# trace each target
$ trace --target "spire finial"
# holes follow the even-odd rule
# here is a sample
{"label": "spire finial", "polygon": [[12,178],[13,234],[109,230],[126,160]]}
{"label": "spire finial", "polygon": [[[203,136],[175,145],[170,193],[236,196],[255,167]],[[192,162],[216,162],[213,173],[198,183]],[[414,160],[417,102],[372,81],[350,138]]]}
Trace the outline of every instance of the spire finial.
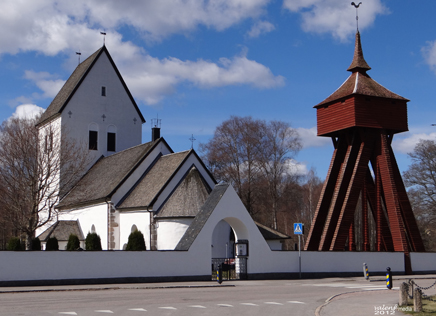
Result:
{"label": "spire finial", "polygon": [[356,9],[356,19],[357,31],[359,31],[358,26],[358,10],[359,6],[363,3],[361,2],[359,2],[356,6],[355,2],[351,2],[351,6],[352,4]]}
{"label": "spire finial", "polygon": [[80,66],[80,59],[81,53],[79,49],[79,52],[76,52],[76,55],[78,55],[78,63]]}
{"label": "spire finial", "polygon": [[100,32],[101,36],[102,34],[104,39],[103,42],[103,46],[105,46],[105,42],[106,32],[104,31],[105,32]]}

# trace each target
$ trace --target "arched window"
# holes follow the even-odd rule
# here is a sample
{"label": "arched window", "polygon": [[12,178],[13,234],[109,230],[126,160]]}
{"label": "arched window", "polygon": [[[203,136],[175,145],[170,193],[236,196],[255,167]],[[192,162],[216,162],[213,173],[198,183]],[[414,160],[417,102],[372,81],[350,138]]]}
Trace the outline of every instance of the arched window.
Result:
{"label": "arched window", "polygon": [[91,123],[89,126],[89,150],[98,150],[98,125],[95,123]]}
{"label": "arched window", "polygon": [[109,125],[107,131],[107,151],[115,152],[116,150],[116,127],[113,125]]}
{"label": "arched window", "polygon": [[132,233],[138,230],[136,225],[132,225],[131,231]]}

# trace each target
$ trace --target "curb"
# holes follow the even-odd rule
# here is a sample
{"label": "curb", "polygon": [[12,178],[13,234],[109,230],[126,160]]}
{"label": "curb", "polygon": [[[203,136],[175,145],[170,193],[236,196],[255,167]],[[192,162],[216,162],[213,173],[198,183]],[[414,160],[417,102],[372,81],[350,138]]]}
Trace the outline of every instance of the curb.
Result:
{"label": "curb", "polygon": [[[316,308],[315,313],[316,316],[321,316],[321,312],[322,308],[328,305],[333,299],[342,295],[349,294],[364,292],[368,292],[368,290],[361,290],[359,291],[353,291],[341,293],[334,295],[330,297],[321,305]],[[372,291],[384,291],[387,289],[375,289],[373,290],[369,290]]]}
{"label": "curb", "polygon": [[159,286],[137,287],[114,287],[92,288],[66,289],[30,289],[16,290],[4,291],[0,290],[0,294],[22,293],[41,292],[64,292],[87,291],[96,291],[119,290],[142,290],[165,289],[189,288],[216,288],[235,287],[235,285],[228,284],[230,285],[184,285],[176,286],[178,285],[168,286]]}

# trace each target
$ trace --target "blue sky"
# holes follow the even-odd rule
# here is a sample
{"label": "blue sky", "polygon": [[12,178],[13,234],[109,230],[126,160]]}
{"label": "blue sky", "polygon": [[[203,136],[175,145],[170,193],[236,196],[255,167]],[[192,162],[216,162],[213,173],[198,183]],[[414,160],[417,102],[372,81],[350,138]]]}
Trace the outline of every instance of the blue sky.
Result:
{"label": "blue sky", "polygon": [[[333,149],[330,139],[316,137],[316,112],[313,107],[334,92],[349,76],[347,69],[352,60],[356,28],[355,9],[348,0],[180,0],[153,1],[85,0],[68,1],[42,0],[3,0],[0,16],[0,117],[2,121],[14,115],[31,115],[37,107],[46,108],[79,62],[75,52],[80,51],[82,60],[101,47],[103,40],[100,30],[107,32],[106,45],[147,121],[143,126],[143,142],[151,139],[151,119],[158,116],[162,121],[162,134],[176,152],[191,147],[190,136],[195,136],[194,148],[211,138],[215,127],[232,115],[249,116],[258,119],[287,121],[299,131],[304,147],[295,158],[301,171],[314,167],[321,178],[326,176]],[[382,0],[363,0],[359,10],[359,27],[365,59],[372,68],[368,73],[373,79],[392,91],[408,99],[409,132],[395,135],[393,146],[400,168],[403,172],[410,163],[407,154],[420,139],[436,138],[435,116],[436,84],[436,29],[434,21],[435,0],[406,1]]]}

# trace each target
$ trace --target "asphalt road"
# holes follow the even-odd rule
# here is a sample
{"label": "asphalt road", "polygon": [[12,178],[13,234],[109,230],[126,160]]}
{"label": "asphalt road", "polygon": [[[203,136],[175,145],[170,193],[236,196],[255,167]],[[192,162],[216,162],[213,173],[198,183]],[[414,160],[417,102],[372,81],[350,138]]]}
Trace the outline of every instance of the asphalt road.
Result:
{"label": "asphalt road", "polygon": [[[192,315],[260,315],[264,316],[287,315],[357,315],[375,315],[374,310],[378,305],[394,306],[398,299],[398,291],[386,289],[384,282],[369,282],[361,278],[336,278],[309,280],[245,281],[224,281],[223,286],[219,286],[214,282],[163,283],[157,284],[134,284],[122,285],[42,287],[24,288],[0,288],[0,315],[95,315],[175,315],[179,316]],[[398,311],[395,315],[401,315]]]}

